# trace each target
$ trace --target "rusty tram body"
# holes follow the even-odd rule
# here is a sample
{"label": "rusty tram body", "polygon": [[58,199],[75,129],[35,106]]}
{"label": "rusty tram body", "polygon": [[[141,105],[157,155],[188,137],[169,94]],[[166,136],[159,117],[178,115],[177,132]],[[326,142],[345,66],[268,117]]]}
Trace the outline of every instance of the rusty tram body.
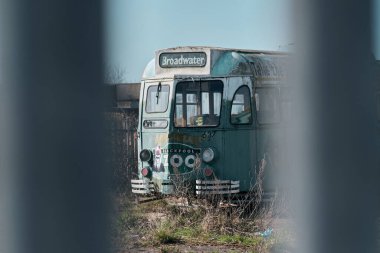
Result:
{"label": "rusty tram body", "polygon": [[266,167],[265,188],[268,192],[274,189],[276,183],[269,179],[274,173],[278,173],[278,154],[277,156],[280,123],[289,118],[290,105],[289,94],[285,81],[286,77],[285,65],[288,57],[287,53],[276,52],[230,49],[207,47],[177,47],[157,51],[154,58],[145,68],[141,83],[138,134],[138,178],[131,180],[132,192],[138,194],[175,194],[178,187],[185,184],[189,187],[190,191],[198,196],[235,194],[249,191],[256,180],[258,166],[265,160]]}

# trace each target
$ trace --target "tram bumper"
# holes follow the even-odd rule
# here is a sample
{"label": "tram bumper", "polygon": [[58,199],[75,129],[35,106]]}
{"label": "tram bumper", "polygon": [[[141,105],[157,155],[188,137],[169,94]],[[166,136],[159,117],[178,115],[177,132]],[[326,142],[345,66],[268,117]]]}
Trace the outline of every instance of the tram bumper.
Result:
{"label": "tram bumper", "polygon": [[171,180],[160,179],[154,178],[151,180],[147,178],[142,178],[144,179],[135,179],[131,180],[132,192],[132,193],[139,194],[172,194],[173,192],[173,184]]}
{"label": "tram bumper", "polygon": [[224,180],[196,180],[196,194],[197,196],[208,195],[215,195],[232,194],[239,193],[240,191],[240,181]]}

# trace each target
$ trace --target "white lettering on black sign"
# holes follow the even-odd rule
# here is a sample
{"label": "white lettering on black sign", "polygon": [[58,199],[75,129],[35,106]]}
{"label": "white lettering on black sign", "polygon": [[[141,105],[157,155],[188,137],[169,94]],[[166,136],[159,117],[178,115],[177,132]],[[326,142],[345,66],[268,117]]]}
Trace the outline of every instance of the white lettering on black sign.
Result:
{"label": "white lettering on black sign", "polygon": [[161,53],[159,57],[159,63],[160,67],[165,68],[189,67],[203,67],[206,65],[207,57],[205,53],[203,52],[189,52],[185,53]]}

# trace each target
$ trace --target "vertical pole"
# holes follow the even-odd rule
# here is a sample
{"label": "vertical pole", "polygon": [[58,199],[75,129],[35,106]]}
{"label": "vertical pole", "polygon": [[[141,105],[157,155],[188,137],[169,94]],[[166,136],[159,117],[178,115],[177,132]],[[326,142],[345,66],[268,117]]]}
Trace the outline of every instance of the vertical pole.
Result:
{"label": "vertical pole", "polygon": [[332,253],[376,252],[376,217],[379,213],[379,175],[380,169],[376,161],[377,154],[376,149],[374,87],[371,77],[371,6],[371,0],[356,1],[352,0],[315,0],[306,2],[298,1],[301,7],[298,11],[301,19],[298,36],[299,62],[303,65],[298,73],[301,78],[297,86],[304,91],[300,94],[306,98],[300,106],[304,108],[302,121],[305,128],[298,144],[307,148],[308,154],[298,158],[299,163],[298,170],[305,175],[303,185],[303,198],[299,198],[298,208],[305,210],[303,227],[308,233],[307,244],[303,246],[302,252],[317,252]]}
{"label": "vertical pole", "polygon": [[1,212],[1,220],[8,220],[10,231],[5,252],[29,252],[33,253],[70,252],[107,252],[107,209],[108,203],[106,194],[108,175],[104,165],[102,106],[102,11],[101,0],[89,1],[44,1],[40,0],[28,2],[16,0],[5,0],[0,5],[1,27],[1,55],[0,84],[1,108],[6,114],[1,114],[1,124],[7,126],[0,129],[1,143],[1,173],[8,176],[8,191],[11,195],[8,202],[1,198],[1,206],[7,205],[8,212]]}

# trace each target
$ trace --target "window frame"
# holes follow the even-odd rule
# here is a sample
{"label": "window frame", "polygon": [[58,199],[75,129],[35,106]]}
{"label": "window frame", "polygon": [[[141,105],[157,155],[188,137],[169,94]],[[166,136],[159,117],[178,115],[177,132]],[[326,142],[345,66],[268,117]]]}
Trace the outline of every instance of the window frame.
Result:
{"label": "window frame", "polygon": [[[225,84],[222,80],[218,79],[205,80],[199,79],[200,80],[188,81],[182,80],[176,83],[174,91],[174,103],[172,116],[173,126],[175,128],[209,128],[215,128],[220,126],[221,125],[222,117],[223,97]],[[189,82],[199,82],[200,88],[198,92],[199,94],[198,100],[200,101],[195,105],[202,107],[202,93],[201,86],[202,82],[216,82],[221,84],[221,89],[222,87],[221,94],[220,103],[220,107],[218,119],[218,124],[216,125],[188,126],[187,123],[187,103],[186,96],[187,94],[196,93],[192,91],[188,93],[183,91],[180,93],[182,96],[182,103],[177,104],[177,92],[178,84],[184,83],[188,83]],[[181,105],[182,107],[182,114],[183,114],[182,118],[186,120],[185,122],[185,126],[177,126],[176,123],[176,110],[177,105]],[[190,103],[191,106],[194,103]],[[185,116],[185,112],[186,110],[186,114]],[[209,93],[211,93],[210,90]],[[214,112],[214,107],[213,110]]]}
{"label": "window frame", "polygon": [[[253,115],[252,98],[251,91],[248,85],[240,85],[235,91],[232,98],[231,103],[230,111],[229,116],[229,120],[231,125],[238,126],[242,125],[243,126],[252,125],[254,120],[253,119]],[[248,123],[233,123],[232,120],[232,114],[233,102],[238,91],[244,87],[245,87],[248,89],[249,95],[250,115],[251,115],[250,120]]]}
{"label": "window frame", "polygon": [[162,111],[156,112],[158,111],[153,112],[149,112],[147,111],[148,99],[149,93],[149,89],[156,86],[157,88],[159,84],[158,82],[157,84],[153,84],[148,86],[146,90],[145,105],[145,113],[149,114],[162,113],[166,113],[168,111],[170,99],[170,85],[168,84],[161,84],[161,90],[162,92],[162,87],[166,86],[167,88],[168,86],[168,95],[166,105],[166,107],[164,111]]}

